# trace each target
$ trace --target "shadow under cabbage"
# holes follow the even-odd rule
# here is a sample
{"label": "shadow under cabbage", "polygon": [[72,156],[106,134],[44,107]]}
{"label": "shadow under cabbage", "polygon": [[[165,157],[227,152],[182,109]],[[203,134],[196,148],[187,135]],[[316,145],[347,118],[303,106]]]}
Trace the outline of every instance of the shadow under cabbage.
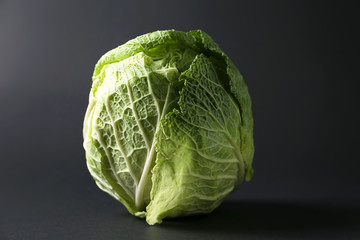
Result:
{"label": "shadow under cabbage", "polygon": [[230,233],[273,232],[283,231],[288,232],[298,231],[303,232],[309,231],[313,232],[318,230],[333,229],[333,230],[347,228],[356,227],[360,225],[359,214],[360,212],[359,205],[353,206],[347,206],[343,204],[326,203],[318,202],[297,202],[275,201],[233,201],[229,200],[223,202],[218,208],[208,215],[191,216],[173,219],[166,219],[158,227],[166,229],[185,229],[189,231],[224,232]]}

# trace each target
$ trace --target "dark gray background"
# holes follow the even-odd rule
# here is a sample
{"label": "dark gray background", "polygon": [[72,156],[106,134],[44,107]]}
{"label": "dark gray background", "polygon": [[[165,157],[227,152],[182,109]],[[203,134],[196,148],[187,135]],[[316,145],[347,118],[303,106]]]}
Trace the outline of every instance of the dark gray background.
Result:
{"label": "dark gray background", "polygon": [[[359,189],[360,177],[358,113],[359,109],[357,100],[359,75],[359,53],[354,33],[360,31],[355,16],[355,6],[350,3],[323,1],[224,1],[37,1],[0,0],[0,170],[0,239],[217,239],[221,238],[240,239],[359,239]],[[239,68],[244,76],[252,97],[255,126],[255,139],[254,178],[228,197],[222,205],[210,215],[165,221],[162,225],[151,227],[127,213],[123,206],[98,189],[87,171],[82,143],[82,122],[87,105],[93,67],[102,54],[134,37],[152,31],[172,28],[185,31],[201,28],[214,38]]]}

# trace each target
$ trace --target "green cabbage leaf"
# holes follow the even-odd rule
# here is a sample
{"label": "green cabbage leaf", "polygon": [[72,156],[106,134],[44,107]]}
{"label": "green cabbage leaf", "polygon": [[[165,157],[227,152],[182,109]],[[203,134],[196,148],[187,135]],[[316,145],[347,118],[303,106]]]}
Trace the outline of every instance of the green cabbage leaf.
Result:
{"label": "green cabbage leaf", "polygon": [[106,53],[98,62],[95,68],[88,106],[84,121],[83,135],[88,169],[99,188],[106,192],[123,204],[132,215],[145,218],[150,225],[161,223],[162,219],[210,212],[216,208],[228,194],[238,187],[244,180],[249,181],[253,175],[252,162],[254,152],[253,135],[253,123],[250,98],[247,87],[241,74],[227,56],[207,34],[200,30],[187,32],[169,30],[154,32],[140,36]]}

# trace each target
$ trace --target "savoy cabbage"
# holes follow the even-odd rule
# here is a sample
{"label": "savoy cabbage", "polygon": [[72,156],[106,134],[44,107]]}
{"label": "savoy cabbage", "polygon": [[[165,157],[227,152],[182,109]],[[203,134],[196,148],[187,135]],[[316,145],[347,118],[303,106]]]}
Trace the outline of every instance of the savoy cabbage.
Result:
{"label": "savoy cabbage", "polygon": [[93,76],[93,82],[83,128],[84,144],[88,168],[97,185],[103,190],[122,203],[134,215],[145,218],[149,224],[161,223],[163,218],[210,212],[218,206],[226,196],[241,184],[244,178],[249,181],[253,175],[252,160],[254,151],[253,138],[253,123],[250,97],[242,76],[227,56],[207,34],[200,30],[187,32],[170,30],[154,32],[140,36],[106,53],[97,63]]}

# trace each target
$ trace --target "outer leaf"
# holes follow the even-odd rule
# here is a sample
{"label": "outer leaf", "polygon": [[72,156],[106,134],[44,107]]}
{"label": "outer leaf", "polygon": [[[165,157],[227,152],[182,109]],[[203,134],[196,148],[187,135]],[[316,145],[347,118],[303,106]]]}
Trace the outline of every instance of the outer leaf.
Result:
{"label": "outer leaf", "polygon": [[185,81],[183,89],[180,94],[179,110],[174,110],[172,114],[162,121],[161,130],[157,136],[158,140],[156,165],[153,172],[153,186],[151,194],[151,202],[147,209],[147,223],[152,224],[161,222],[164,217],[175,217],[181,215],[210,212],[217,207],[226,195],[233,190],[238,180],[243,178],[245,169],[240,150],[240,113],[236,104],[221,85],[214,67],[210,60],[203,55],[199,55],[194,61],[189,69],[179,77]]}
{"label": "outer leaf", "polygon": [[254,171],[252,168],[252,164],[254,152],[253,129],[253,121],[251,107],[251,101],[246,83],[236,66],[231,61],[227,55],[221,50],[216,42],[207,34],[200,30],[188,32],[197,38],[200,46],[203,50],[210,58],[215,65],[218,72],[221,73],[221,83],[230,95],[233,96],[239,107],[241,119],[241,150],[246,168],[246,180],[250,181]]}
{"label": "outer leaf", "polygon": [[161,116],[165,111],[170,102],[177,98],[175,91],[170,89],[168,74],[172,69],[162,69],[162,73],[157,73],[152,67],[153,61],[142,52],[119,63],[108,64],[104,71],[102,82],[95,93],[96,104],[91,104],[84,145],[87,152],[88,167],[99,187],[123,203],[132,214],[143,215],[142,211],[149,202],[149,194],[151,187],[150,173],[155,157],[155,140],[154,135],[157,130]]}

